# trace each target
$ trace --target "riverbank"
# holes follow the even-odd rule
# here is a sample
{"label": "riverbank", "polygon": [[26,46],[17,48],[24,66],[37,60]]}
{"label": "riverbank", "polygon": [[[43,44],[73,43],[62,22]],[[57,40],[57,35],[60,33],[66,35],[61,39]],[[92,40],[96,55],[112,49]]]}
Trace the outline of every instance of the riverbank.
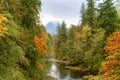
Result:
{"label": "riverbank", "polygon": [[82,80],[103,80],[101,75],[92,75],[89,70],[90,69],[79,67],[81,66],[77,67],[79,66],[65,66],[66,69],[74,70],[75,71],[79,71],[81,74]]}
{"label": "riverbank", "polygon": [[46,80],[57,80],[57,79],[51,76],[47,76]]}
{"label": "riverbank", "polygon": [[94,76],[92,75],[88,75],[90,76],[83,76],[82,80],[103,80],[101,76],[100,75]]}
{"label": "riverbank", "polygon": [[91,69],[84,67],[80,66],[82,65],[74,66],[66,65],[59,60],[51,59],[49,59],[48,62],[49,64],[50,62],[51,66],[49,66],[50,72],[49,70],[49,74],[46,79],[47,80],[62,80],[60,79],[65,80],[73,80],[71,79],[78,80],[103,80],[100,75],[93,75],[92,72],[91,74],[89,70]]}

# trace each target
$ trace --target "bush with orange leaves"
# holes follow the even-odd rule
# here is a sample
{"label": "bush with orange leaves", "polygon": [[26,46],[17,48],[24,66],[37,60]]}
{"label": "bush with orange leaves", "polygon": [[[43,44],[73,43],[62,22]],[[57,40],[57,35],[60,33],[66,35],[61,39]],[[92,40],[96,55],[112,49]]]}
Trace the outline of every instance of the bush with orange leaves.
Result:
{"label": "bush with orange leaves", "polygon": [[104,62],[103,61],[102,68],[100,69],[100,73],[102,73],[104,79],[107,80],[120,80],[120,30],[119,32],[115,32],[110,35],[107,39],[107,41],[106,45],[104,49],[106,52],[106,56],[105,54],[106,58]]}
{"label": "bush with orange leaves", "polygon": [[3,25],[4,22],[7,21],[7,17],[6,19],[5,16],[2,14],[0,14],[0,37],[5,37],[3,36],[7,33],[8,29],[4,26]]}
{"label": "bush with orange leaves", "polygon": [[105,51],[110,52],[116,50],[118,48],[120,48],[120,32],[112,32],[114,33],[110,35],[107,39],[108,42],[107,43],[105,49],[104,47]]}
{"label": "bush with orange leaves", "polygon": [[39,37],[35,35],[34,37],[34,41],[36,49],[37,51],[38,49],[39,53],[43,54],[47,53],[47,46],[45,40],[43,38],[39,38]]}
{"label": "bush with orange leaves", "polygon": [[43,70],[43,65],[41,64],[37,61],[36,64],[39,70]]}

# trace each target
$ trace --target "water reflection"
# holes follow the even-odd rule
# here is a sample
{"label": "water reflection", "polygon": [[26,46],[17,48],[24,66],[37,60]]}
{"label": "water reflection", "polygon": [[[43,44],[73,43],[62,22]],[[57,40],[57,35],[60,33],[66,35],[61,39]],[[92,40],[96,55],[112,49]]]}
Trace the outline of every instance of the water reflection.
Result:
{"label": "water reflection", "polygon": [[[65,67],[58,64],[53,63],[51,67],[50,71],[48,75],[52,76],[53,77],[58,79],[59,80],[82,80],[80,77],[80,75],[77,75],[79,74],[75,72],[74,74],[74,72],[70,70],[67,70],[64,68]],[[76,73],[76,74],[75,75],[75,73]]]}

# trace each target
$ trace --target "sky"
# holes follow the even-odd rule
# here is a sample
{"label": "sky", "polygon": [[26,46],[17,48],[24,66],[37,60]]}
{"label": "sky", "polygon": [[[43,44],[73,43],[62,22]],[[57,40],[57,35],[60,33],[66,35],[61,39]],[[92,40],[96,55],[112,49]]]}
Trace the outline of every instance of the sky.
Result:
{"label": "sky", "polygon": [[71,24],[73,24],[77,25],[80,19],[80,8],[82,3],[86,1],[84,0],[42,0],[41,15],[41,21],[44,26],[49,22],[53,21],[60,22],[60,23],[64,20],[66,23],[68,28]]}
{"label": "sky", "polygon": [[[44,26],[48,25],[46,24],[53,21],[60,22],[60,23],[64,20],[66,23],[68,28],[69,28],[71,24],[77,25],[79,23],[80,19],[80,11],[82,3],[85,3],[85,7],[86,5],[86,0],[40,0],[42,1],[41,14],[40,12],[41,17],[41,21]],[[104,1],[102,0],[97,0],[97,4],[100,2]]]}

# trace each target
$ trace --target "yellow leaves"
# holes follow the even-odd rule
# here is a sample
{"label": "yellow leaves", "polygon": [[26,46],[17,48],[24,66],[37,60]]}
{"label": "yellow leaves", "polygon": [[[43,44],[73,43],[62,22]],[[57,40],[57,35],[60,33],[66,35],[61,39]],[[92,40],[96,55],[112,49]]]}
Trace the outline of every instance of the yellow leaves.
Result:
{"label": "yellow leaves", "polygon": [[3,22],[7,21],[7,17],[6,19],[5,16],[2,14],[0,14],[0,37],[5,37],[3,36],[7,33],[8,29],[4,26],[3,27]]}
{"label": "yellow leaves", "polygon": [[82,35],[85,35],[89,32],[91,31],[91,27],[87,25],[85,27],[84,25],[81,32],[84,34]]}
{"label": "yellow leaves", "polygon": [[1,24],[5,21],[7,21],[7,17],[6,19],[5,16],[2,14],[0,14],[0,24]]}
{"label": "yellow leaves", "polygon": [[35,42],[36,50],[37,50],[42,54],[48,53],[47,52],[47,48],[45,40],[42,38],[37,37],[39,36],[34,36],[34,44]]}
{"label": "yellow leaves", "polygon": [[91,30],[91,27],[87,25],[85,26],[84,26],[82,30],[86,32],[87,31]]}
{"label": "yellow leaves", "polygon": [[0,26],[0,37],[5,37],[4,34],[6,34],[8,30],[6,27],[1,28]]}

